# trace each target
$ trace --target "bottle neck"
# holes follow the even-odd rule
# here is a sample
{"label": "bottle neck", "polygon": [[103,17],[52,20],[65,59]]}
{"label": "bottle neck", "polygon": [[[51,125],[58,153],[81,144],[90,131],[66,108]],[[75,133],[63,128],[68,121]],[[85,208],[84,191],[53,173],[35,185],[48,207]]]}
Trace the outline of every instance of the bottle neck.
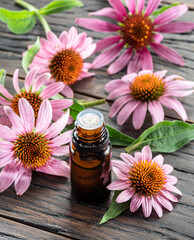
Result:
{"label": "bottle neck", "polygon": [[109,135],[108,131],[104,124],[103,125],[103,126],[93,130],[86,130],[76,126],[75,127],[73,131],[72,138],[72,143],[75,148],[80,152],[91,153],[96,153],[101,151],[108,146],[109,143],[110,145]]}
{"label": "bottle neck", "polygon": [[77,123],[75,127],[76,134],[80,140],[86,142],[91,142],[89,143],[99,141],[106,133],[106,129],[104,123],[98,128],[90,130],[92,129],[85,129],[81,128]]}

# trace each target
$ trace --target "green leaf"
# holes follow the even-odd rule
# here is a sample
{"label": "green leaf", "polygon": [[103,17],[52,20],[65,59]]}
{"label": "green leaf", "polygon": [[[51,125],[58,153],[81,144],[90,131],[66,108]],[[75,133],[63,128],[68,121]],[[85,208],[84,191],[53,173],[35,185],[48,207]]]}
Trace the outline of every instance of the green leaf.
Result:
{"label": "green leaf", "polygon": [[6,71],[4,69],[0,69],[0,84],[4,86],[4,84],[6,76]]}
{"label": "green leaf", "polygon": [[157,16],[159,15],[170,8],[181,4],[179,3],[172,3],[174,4],[164,6],[159,9],[156,10],[151,14],[156,17]]}
{"label": "green leaf", "polygon": [[35,56],[38,52],[40,49],[40,41],[39,36],[36,41],[32,46],[24,55],[22,61],[22,66],[26,73],[28,72],[28,67],[31,63],[33,60]]}
{"label": "green leaf", "polygon": [[152,151],[162,152],[169,153],[173,152],[179,149],[183,146],[190,141],[194,139],[194,124],[190,124],[180,121],[172,121],[174,122],[167,121],[163,121],[151,127],[143,132],[138,139],[125,149],[128,153],[134,150],[141,150],[143,146],[149,145]]}
{"label": "green leaf", "polygon": [[108,129],[109,133],[110,140],[112,145],[118,146],[122,146],[125,147],[129,144],[130,144],[135,141],[135,139],[128,136],[129,135],[124,134],[117,130],[113,128],[108,125],[106,125],[107,129]]}
{"label": "green leaf", "polygon": [[72,119],[76,120],[76,118],[79,113],[80,112],[84,110],[85,108],[81,105],[78,103],[76,99],[72,99],[74,100],[74,104],[70,107],[70,115],[74,118]]}
{"label": "green leaf", "polygon": [[79,0],[57,0],[53,1],[47,5],[40,9],[39,8],[39,13],[43,15],[47,15],[55,13],[63,12],[63,11],[71,9],[75,7],[81,7],[83,6],[83,2],[82,4]]}
{"label": "green leaf", "polygon": [[19,34],[23,34],[28,32],[31,31],[34,26],[36,22],[36,19],[34,15],[35,13],[35,11],[29,11],[25,10],[21,11],[12,11],[2,8],[0,8],[0,20],[7,24],[7,27],[14,33]]}
{"label": "green leaf", "polygon": [[117,196],[119,195],[121,191],[115,191],[114,195],[109,208],[107,212],[104,215],[100,223],[101,224],[105,223],[106,222],[111,219],[115,218],[116,217],[129,208],[129,204],[130,200],[126,202],[121,203],[117,203],[116,200]]}
{"label": "green leaf", "polygon": [[74,129],[74,123],[68,125],[66,125],[65,129],[61,132],[64,132]]}

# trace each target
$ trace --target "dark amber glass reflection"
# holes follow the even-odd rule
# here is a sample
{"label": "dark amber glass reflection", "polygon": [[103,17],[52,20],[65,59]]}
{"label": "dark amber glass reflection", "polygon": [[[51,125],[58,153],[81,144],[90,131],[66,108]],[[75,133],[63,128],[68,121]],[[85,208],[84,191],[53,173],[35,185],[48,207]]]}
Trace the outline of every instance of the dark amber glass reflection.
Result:
{"label": "dark amber glass reflection", "polygon": [[110,183],[111,177],[111,168],[110,164],[111,156],[111,148],[108,131],[105,126],[104,123],[99,127],[95,129],[86,129],[82,128],[76,123],[75,129],[73,130],[72,139],[70,146],[70,154],[71,176],[71,180],[72,190],[74,194],[80,198],[84,199],[93,200],[103,200],[108,196],[109,192],[105,187]]}

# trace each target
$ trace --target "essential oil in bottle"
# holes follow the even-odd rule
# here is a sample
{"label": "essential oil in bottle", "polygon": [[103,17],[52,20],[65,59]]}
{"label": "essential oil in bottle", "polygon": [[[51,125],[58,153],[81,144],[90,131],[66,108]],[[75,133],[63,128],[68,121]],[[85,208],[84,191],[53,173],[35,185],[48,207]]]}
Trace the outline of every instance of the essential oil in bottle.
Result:
{"label": "essential oil in bottle", "polygon": [[73,194],[80,198],[88,200],[103,200],[109,195],[109,191],[106,188],[111,180],[111,148],[108,131],[104,123],[104,118],[102,114],[98,111],[93,109],[86,109],[79,113],[76,120],[74,129],[72,135],[72,140],[70,144],[70,154],[71,178],[71,182],[72,190]]}

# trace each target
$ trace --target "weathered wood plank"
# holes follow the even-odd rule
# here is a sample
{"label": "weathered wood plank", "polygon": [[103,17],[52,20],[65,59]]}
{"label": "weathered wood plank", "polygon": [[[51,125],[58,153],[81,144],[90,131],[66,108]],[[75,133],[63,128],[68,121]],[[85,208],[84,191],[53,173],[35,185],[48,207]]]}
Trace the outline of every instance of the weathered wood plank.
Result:
{"label": "weathered wood plank", "polygon": [[[1,34],[1,39],[2,43],[0,47],[0,67],[7,69],[9,74],[12,75],[15,69],[21,66],[21,54],[31,42],[35,40],[38,35],[44,36],[41,27],[37,26],[29,35],[15,35],[9,32],[4,24],[1,23],[3,30]],[[155,71],[163,69],[167,69],[169,74],[178,74],[189,80],[193,80],[194,71],[193,64],[194,58],[192,53],[194,49],[193,33],[186,34],[166,34],[166,38],[164,39],[164,43],[175,49],[177,49],[185,59],[185,67],[179,67],[165,61],[154,54],[155,66]],[[106,67],[99,70],[95,70],[96,76],[92,78],[86,79],[75,84],[74,83],[73,89],[78,93],[103,98],[107,96],[104,91],[104,85],[112,79],[120,78],[127,73],[125,69],[122,72],[110,77],[106,73]],[[97,2],[93,0],[91,4],[87,4],[87,1],[82,1],[85,3],[84,12],[82,8],[69,11],[65,14],[63,13],[56,15],[51,16],[53,17],[48,16],[48,20],[52,27],[55,33],[59,35],[61,31],[72,25],[75,17],[87,16],[87,12],[92,11],[98,8],[99,9],[108,4],[103,1],[99,1]],[[180,100],[183,102],[187,112],[189,121],[194,122],[194,113],[192,109],[193,95]],[[186,21],[192,19],[193,12],[189,10],[181,19]],[[166,110],[167,116],[173,118],[179,118],[178,115],[171,111]],[[94,37],[94,39],[99,39],[100,34],[91,31],[87,31],[90,36]],[[5,1],[3,1],[3,6],[12,7]],[[38,8],[43,5],[43,0],[42,2],[36,3]],[[25,75],[22,69],[19,74],[24,78]],[[16,5],[11,8],[20,9]],[[95,57],[96,56],[91,56],[90,61]]]}
{"label": "weathered wood plank", "polygon": [[[170,214],[166,212],[161,219],[158,219],[154,213],[147,221],[142,216],[142,212],[139,210],[137,214],[132,214],[127,211],[119,217],[102,226],[98,225],[99,220],[108,207],[108,201],[102,205],[84,203],[72,197],[70,189],[70,183],[64,179],[41,174],[34,174],[32,183],[27,193],[21,197],[16,197],[12,187],[1,195],[0,203],[1,203],[0,215],[9,217],[16,221],[22,221],[22,223],[35,226],[46,231],[51,231],[71,238],[86,239],[128,239],[130,233],[130,239],[162,239],[165,235],[167,239],[188,239],[194,237],[193,226],[194,224],[192,215],[194,198],[192,195],[194,183],[192,173],[184,173],[187,171],[192,162],[192,158],[183,152],[188,150],[188,146],[174,156],[172,155],[167,155],[164,162],[174,164],[175,170],[173,174],[179,178],[178,187],[183,193],[183,197],[181,198],[179,203],[174,206],[174,211]],[[185,168],[185,163],[182,159],[188,159],[188,168]],[[193,148],[193,144],[189,144],[189,148]],[[188,171],[193,172],[193,168]]]}
{"label": "weathered wood plank", "polygon": [[15,221],[8,219],[0,217],[0,239],[3,240],[13,240],[17,239],[24,240],[28,239],[29,240],[56,240],[69,239],[69,238],[51,233],[50,232],[35,228],[31,226],[29,226],[25,224],[19,223]]}
{"label": "weathered wood plank", "polygon": [[[177,187],[182,191],[183,195],[178,204],[174,204],[174,211],[169,214],[166,210],[163,217],[159,220],[154,213],[149,219],[144,219],[140,209],[135,215],[127,211],[117,218],[101,226],[98,223],[105,212],[108,208],[110,202],[110,198],[101,205],[93,203],[89,204],[85,203],[74,198],[71,194],[71,190],[70,181],[64,178],[35,173],[30,187],[26,194],[21,197],[16,196],[13,187],[1,194],[0,201],[0,239],[34,239],[61,239],[61,236],[70,239],[89,239],[93,240],[104,239],[155,239],[194,239],[194,221],[193,217],[194,203],[194,180],[193,176],[194,172],[193,158],[194,152],[194,143],[191,142],[175,153],[165,155],[165,163],[173,164],[174,168],[173,175],[179,179]],[[5,68],[8,72],[8,77],[5,85],[13,92],[13,88],[11,82],[11,77],[15,69],[20,67],[21,57],[21,53],[26,50],[27,45],[32,44],[38,35],[44,36],[41,26],[37,25],[35,29],[30,33],[25,35],[14,35],[7,30],[6,26],[0,22],[1,31],[0,36],[0,68]],[[179,74],[192,81],[194,73],[192,49],[194,51],[193,38],[193,33],[179,35],[167,34],[164,43],[172,47],[181,53],[185,60],[185,67],[178,67],[163,60],[154,55],[155,65],[155,70],[168,69],[170,74]],[[126,73],[125,71],[110,77],[106,73],[106,67],[96,71],[96,76],[90,79],[86,79],[76,84],[74,87],[77,99],[95,100],[97,98],[106,97],[104,90],[104,85],[111,79],[119,78]],[[89,0],[91,1],[83,0],[85,7],[81,9],[76,9],[47,18],[54,32],[58,35],[65,29],[68,29],[73,23],[74,17],[86,17],[88,12],[103,8],[109,5],[103,0]],[[115,119],[111,120],[108,116],[109,104],[95,107],[104,114],[106,123],[133,137],[138,137],[140,133],[151,125],[151,120],[150,116],[147,117],[146,122],[140,131],[135,131],[132,126],[130,119],[124,126],[117,127]],[[190,119],[194,121],[194,117],[192,109],[193,97],[189,96],[183,100],[184,105],[188,113]],[[12,1],[1,0],[0,6],[15,10],[20,8],[13,5]],[[124,148],[113,148],[113,158],[118,158]],[[189,11],[183,18],[184,21],[193,19],[193,12]],[[98,33],[88,31],[88,34],[97,40],[102,36]],[[35,3],[32,0],[28,2],[34,3],[38,7],[50,2],[48,0],[40,1]],[[167,119],[176,117],[167,111]],[[21,70],[20,77],[24,78],[25,74]],[[192,0],[186,0],[186,2],[192,4]],[[16,231],[22,228],[22,233]],[[90,61],[96,57],[92,56]],[[79,28],[81,32],[84,29]]]}
{"label": "weathered wood plank", "polygon": [[[10,61],[13,61],[12,68],[9,69],[10,73],[13,73],[14,69],[20,66],[20,61],[18,61],[19,57],[21,60],[21,53],[26,50],[27,45],[31,44],[35,40],[38,35],[44,37],[44,33],[40,25],[37,25],[35,29],[31,33],[24,35],[14,35],[11,33],[9,31],[3,23],[0,23],[2,30],[1,36],[2,42],[0,49],[3,53],[0,63],[1,67],[7,66],[5,61],[7,57],[10,58]],[[96,2],[95,0],[90,1],[90,5],[86,0],[82,2],[86,3],[83,12],[83,8],[79,8],[69,11],[68,12],[50,16],[47,17],[48,21],[51,25],[52,30],[58,35],[65,29],[67,29],[74,24],[74,17],[87,17],[87,12],[94,11],[108,5],[107,3],[101,0]],[[171,44],[172,40],[176,39],[175,45],[173,47],[178,49],[187,48],[188,51],[191,51],[191,47],[193,46],[193,36],[192,32],[187,34],[167,34],[164,43]],[[101,34],[90,31],[87,31],[90,36],[94,37],[95,41],[101,38],[101,36],[106,36],[106,34]],[[193,18],[193,12],[189,11],[188,13],[184,14],[184,16],[180,18],[181,20],[188,21]],[[21,9],[17,6],[13,6],[13,4],[9,4],[3,1],[2,6],[15,9]],[[162,64],[159,69],[166,67],[165,61],[162,59]],[[43,5],[43,1],[35,4],[38,8]],[[185,66],[186,68],[191,67],[192,69],[192,63],[188,62]],[[14,54],[18,53],[18,56],[15,60],[10,54]],[[183,41],[192,43],[190,45],[186,44],[182,44]],[[188,52],[182,56],[187,58]],[[170,66],[172,70],[175,65],[171,64]],[[83,32],[83,28],[79,28],[81,32],[81,29]],[[165,42],[169,39],[169,43]],[[184,68],[181,68],[181,71],[184,70]],[[124,70],[122,74],[126,73]],[[14,62],[17,59],[18,62]],[[91,59],[95,58],[93,56]],[[103,71],[106,69],[104,67]]]}
{"label": "weathered wood plank", "polygon": [[[193,227],[194,223],[193,218],[192,211],[194,207],[194,199],[193,195],[194,187],[194,180],[193,175],[194,171],[194,167],[192,163],[194,151],[194,143],[190,143],[180,150],[173,154],[166,154],[165,158],[165,162],[173,165],[175,169],[173,173],[179,180],[177,187],[183,192],[183,196],[178,204],[175,204],[175,210],[170,214],[165,211],[165,215],[159,220],[154,213],[148,221],[144,219],[140,210],[135,215],[127,211],[116,219],[111,221],[99,227],[98,223],[103,214],[107,209],[110,201],[110,197],[104,204],[87,204],[76,199],[71,194],[70,181],[65,179],[36,173],[34,174],[32,183],[27,193],[21,197],[16,196],[12,187],[2,194],[0,200],[0,217],[8,217],[15,221],[41,229],[50,232],[71,238],[80,239],[128,239],[129,235],[131,239],[163,239],[164,237],[167,239],[188,239],[194,237]],[[116,128],[116,123],[108,118],[107,111],[107,106],[97,106],[104,114],[106,122]],[[128,124],[122,127],[133,136],[137,135],[137,132],[131,130],[131,126]],[[118,158],[120,153],[124,149],[119,149],[113,148],[113,158]],[[85,97],[81,94],[76,97],[92,100],[92,98]]]}

